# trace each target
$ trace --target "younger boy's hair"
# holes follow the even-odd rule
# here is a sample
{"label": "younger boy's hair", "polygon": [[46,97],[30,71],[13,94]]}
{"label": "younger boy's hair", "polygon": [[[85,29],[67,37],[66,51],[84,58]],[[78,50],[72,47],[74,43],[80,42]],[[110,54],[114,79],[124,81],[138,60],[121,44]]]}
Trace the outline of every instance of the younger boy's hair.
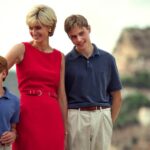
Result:
{"label": "younger boy's hair", "polygon": [[[8,67],[7,60],[2,56],[0,56],[0,73],[5,70],[6,70],[6,74],[8,74]],[[5,79],[4,77],[3,82]]]}

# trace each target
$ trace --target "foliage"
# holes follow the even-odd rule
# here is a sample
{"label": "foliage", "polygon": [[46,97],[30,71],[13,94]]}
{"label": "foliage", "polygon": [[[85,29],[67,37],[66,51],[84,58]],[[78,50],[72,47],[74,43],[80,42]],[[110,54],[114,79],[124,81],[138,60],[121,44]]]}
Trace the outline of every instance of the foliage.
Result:
{"label": "foliage", "polygon": [[150,107],[150,102],[147,97],[143,95],[140,93],[134,93],[134,94],[126,96],[123,101],[122,103],[122,107],[118,118],[114,127],[116,128],[117,127],[123,127],[127,125],[134,124],[138,123],[138,119],[137,116],[139,108],[144,107]]}
{"label": "foliage", "polygon": [[122,82],[123,86],[127,86],[141,88],[150,88],[150,72],[144,71],[142,72],[137,72],[131,77],[124,77],[122,78]]}

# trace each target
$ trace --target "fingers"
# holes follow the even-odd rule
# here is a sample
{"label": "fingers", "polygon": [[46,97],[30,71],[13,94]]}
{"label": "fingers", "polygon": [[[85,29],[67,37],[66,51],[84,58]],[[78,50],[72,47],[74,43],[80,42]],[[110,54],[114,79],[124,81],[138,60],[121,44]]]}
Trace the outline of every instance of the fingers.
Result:
{"label": "fingers", "polygon": [[2,144],[8,144],[8,145],[14,142],[16,137],[16,134],[14,132],[8,131],[6,133],[5,131],[2,135],[0,140]]}

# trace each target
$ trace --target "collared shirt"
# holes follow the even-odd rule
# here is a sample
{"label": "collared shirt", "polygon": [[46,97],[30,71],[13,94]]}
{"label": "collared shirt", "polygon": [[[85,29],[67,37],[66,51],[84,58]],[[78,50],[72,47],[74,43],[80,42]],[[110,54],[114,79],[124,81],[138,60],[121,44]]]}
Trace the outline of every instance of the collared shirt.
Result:
{"label": "collared shirt", "polygon": [[19,120],[19,116],[20,108],[19,101],[18,97],[13,94],[5,87],[4,86],[5,94],[1,97],[0,98],[0,136],[6,131],[10,131],[11,129],[11,124],[13,123],[17,123]]}
{"label": "collared shirt", "polygon": [[112,102],[112,98],[110,93],[113,91],[120,90],[122,87],[119,77],[118,71],[116,65],[115,60],[113,56],[107,52],[97,48],[93,43],[94,48],[93,53],[90,58],[86,58],[77,52],[74,47],[72,51],[66,55],[66,64],[65,81],[66,91],[68,102],[69,109],[70,108],[76,108],[94,106],[110,106]]}

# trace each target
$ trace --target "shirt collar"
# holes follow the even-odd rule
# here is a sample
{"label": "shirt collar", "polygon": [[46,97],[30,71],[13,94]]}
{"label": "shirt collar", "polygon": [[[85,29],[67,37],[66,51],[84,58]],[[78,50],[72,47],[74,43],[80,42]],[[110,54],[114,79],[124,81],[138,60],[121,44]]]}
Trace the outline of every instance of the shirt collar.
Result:
{"label": "shirt collar", "polygon": [[6,87],[3,87],[5,92],[3,96],[1,97],[0,98],[2,98],[9,99],[10,97],[10,93]]}
{"label": "shirt collar", "polygon": [[[74,46],[71,52],[71,59],[75,59],[79,57],[83,57],[80,53],[79,54],[75,48],[75,46]],[[94,48],[93,55],[92,53],[91,57],[94,57],[98,55],[99,57],[101,55],[101,51],[99,50],[95,44],[92,44]]]}

